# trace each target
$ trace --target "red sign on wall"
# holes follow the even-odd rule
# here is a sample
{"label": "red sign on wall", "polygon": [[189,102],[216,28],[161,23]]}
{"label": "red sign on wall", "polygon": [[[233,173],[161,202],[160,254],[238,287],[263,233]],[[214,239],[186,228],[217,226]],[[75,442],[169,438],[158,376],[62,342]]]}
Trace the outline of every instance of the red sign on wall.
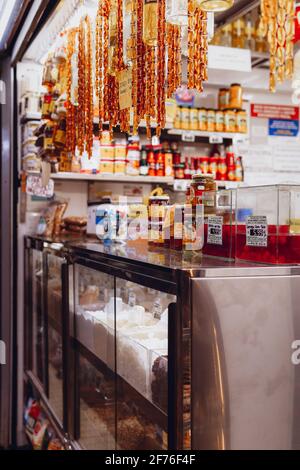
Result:
{"label": "red sign on wall", "polygon": [[270,119],[276,119],[295,120],[299,120],[299,107],[288,106],[280,105],[258,104],[251,104],[251,117]]}

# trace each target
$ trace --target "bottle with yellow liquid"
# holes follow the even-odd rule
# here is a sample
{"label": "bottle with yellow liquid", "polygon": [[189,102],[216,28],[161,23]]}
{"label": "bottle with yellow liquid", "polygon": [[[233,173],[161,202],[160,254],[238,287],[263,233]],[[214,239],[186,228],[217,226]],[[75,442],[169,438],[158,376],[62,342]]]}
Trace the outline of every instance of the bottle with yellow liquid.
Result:
{"label": "bottle with yellow liquid", "polygon": [[143,17],[143,40],[146,45],[151,46],[157,46],[158,30],[158,0],[144,0]]}

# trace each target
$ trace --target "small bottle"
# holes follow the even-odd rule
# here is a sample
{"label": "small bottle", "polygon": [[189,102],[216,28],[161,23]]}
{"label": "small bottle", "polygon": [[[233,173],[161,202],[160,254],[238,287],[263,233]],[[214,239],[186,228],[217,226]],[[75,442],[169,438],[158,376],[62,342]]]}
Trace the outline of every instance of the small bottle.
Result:
{"label": "small bottle", "polygon": [[244,170],[243,168],[242,157],[239,156],[236,161],[235,174],[235,180],[238,182],[242,182],[244,179]]}
{"label": "small bottle", "polygon": [[128,306],[131,307],[135,307],[136,305],[136,295],[132,289],[129,290],[128,299]]}
{"label": "small bottle", "polygon": [[254,30],[252,22],[251,14],[247,14],[245,20],[245,48],[252,50],[254,50]]}
{"label": "small bottle", "polygon": [[147,151],[146,146],[142,146],[140,164],[140,175],[145,176],[147,176],[149,172],[149,169],[147,155]]}

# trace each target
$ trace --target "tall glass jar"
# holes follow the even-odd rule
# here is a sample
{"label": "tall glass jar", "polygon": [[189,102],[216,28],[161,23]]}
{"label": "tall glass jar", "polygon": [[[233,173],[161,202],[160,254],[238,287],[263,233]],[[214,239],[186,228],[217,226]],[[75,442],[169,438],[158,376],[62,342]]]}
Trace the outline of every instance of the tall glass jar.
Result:
{"label": "tall glass jar", "polygon": [[166,21],[172,24],[181,25],[187,26],[188,22],[188,1],[186,0],[167,0],[166,11]]}

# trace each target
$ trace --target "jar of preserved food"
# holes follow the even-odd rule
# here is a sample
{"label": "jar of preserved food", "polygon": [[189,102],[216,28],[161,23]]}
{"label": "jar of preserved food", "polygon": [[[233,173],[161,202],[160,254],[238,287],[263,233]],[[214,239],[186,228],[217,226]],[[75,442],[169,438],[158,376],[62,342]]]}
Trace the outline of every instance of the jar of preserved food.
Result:
{"label": "jar of preserved food", "polygon": [[187,107],[183,107],[182,110],[181,123],[183,131],[184,130],[189,130],[191,125],[190,114],[190,108]]}
{"label": "jar of preserved food", "polygon": [[214,109],[209,109],[207,112],[207,131],[210,132],[215,132],[216,128],[216,113]]}
{"label": "jar of preserved food", "polygon": [[181,106],[177,106],[175,118],[174,123],[174,128],[179,129],[183,128],[182,127],[182,108]]}
{"label": "jar of preserved food", "polygon": [[242,133],[246,133],[248,132],[247,113],[245,110],[241,110],[237,112],[236,117],[236,128],[237,132]]}
{"label": "jar of preserved food", "polygon": [[220,110],[223,110],[229,107],[230,92],[228,88],[222,88],[219,90],[218,101],[218,106]]}
{"label": "jar of preserved food", "polygon": [[234,110],[230,110],[228,109],[224,111],[225,130],[225,132],[235,132],[236,130],[236,113]]}
{"label": "jar of preserved food", "polygon": [[185,175],[185,163],[178,163],[180,164],[175,164],[174,167],[175,179],[184,179]]}
{"label": "jar of preserved food", "polygon": [[164,240],[163,228],[165,220],[166,209],[169,204],[170,200],[169,196],[165,195],[159,195],[155,196],[150,196],[149,201],[149,242],[153,244],[164,245]]}
{"label": "jar of preserved food", "polygon": [[202,131],[207,131],[207,109],[203,108],[200,108],[199,111],[198,120],[199,130]]}
{"label": "jar of preserved food", "polygon": [[221,110],[217,110],[216,113],[216,131],[219,132],[223,132],[224,130],[225,125],[224,118],[224,112]]}
{"label": "jar of preserved food", "polygon": [[196,108],[191,108],[190,113],[190,129],[193,130],[198,130],[199,124],[198,120],[199,116],[199,110]]}
{"label": "jar of preserved food", "polygon": [[234,109],[242,109],[243,103],[243,97],[242,88],[240,84],[235,83],[231,85],[230,90],[229,108]]}
{"label": "jar of preserved food", "polygon": [[133,144],[128,146],[127,158],[126,171],[127,175],[134,176],[138,176],[139,174],[140,160],[140,154],[139,147],[137,144]]}
{"label": "jar of preserved food", "polygon": [[201,205],[203,204],[204,208],[204,214],[215,213],[216,193],[216,183],[212,174],[197,174],[193,176],[190,193],[191,204],[194,206]]}

